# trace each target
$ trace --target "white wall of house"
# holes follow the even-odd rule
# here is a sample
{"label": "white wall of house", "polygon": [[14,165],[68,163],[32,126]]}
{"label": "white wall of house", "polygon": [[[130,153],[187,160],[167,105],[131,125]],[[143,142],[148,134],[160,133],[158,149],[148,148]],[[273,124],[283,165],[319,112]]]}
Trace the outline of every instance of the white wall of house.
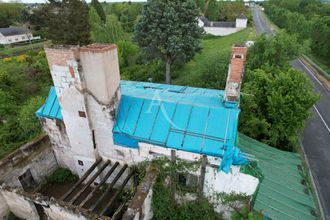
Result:
{"label": "white wall of house", "polygon": [[232,34],[237,32],[247,27],[247,19],[237,18],[236,19],[236,23],[235,27],[205,27],[203,21],[200,19],[198,19],[198,26],[203,28],[205,32],[205,33],[210,34],[216,36],[224,36]]}
{"label": "white wall of house", "polygon": [[218,27],[204,27],[204,31],[208,34],[210,34],[216,36],[224,36],[232,34],[237,32],[237,28],[232,28],[228,27],[230,28]]}
{"label": "white wall of house", "polygon": [[34,39],[32,33],[27,33],[25,34],[16,35],[10,36],[2,36],[4,35],[0,34],[0,44],[10,44],[14,43],[27,41],[32,40]]}
{"label": "white wall of house", "polygon": [[247,27],[247,19],[237,18],[236,19],[236,28],[243,29]]}

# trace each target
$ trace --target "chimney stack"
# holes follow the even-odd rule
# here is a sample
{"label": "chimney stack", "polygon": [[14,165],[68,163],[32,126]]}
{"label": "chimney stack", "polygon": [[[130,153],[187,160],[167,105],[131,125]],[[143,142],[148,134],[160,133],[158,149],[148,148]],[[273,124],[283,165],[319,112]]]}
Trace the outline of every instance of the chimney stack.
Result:
{"label": "chimney stack", "polygon": [[234,45],[232,48],[231,56],[231,60],[229,66],[227,80],[226,84],[224,101],[226,107],[235,107],[240,97],[240,91],[244,70],[244,63],[246,59],[247,51],[247,47],[238,45]]}
{"label": "chimney stack", "polygon": [[[60,46],[45,49],[46,55],[56,91],[62,111],[63,119],[73,153],[81,160],[87,158],[92,161],[98,156],[97,153],[113,145],[112,130],[120,97],[120,80],[119,65],[116,45],[112,45],[93,44],[84,47]],[[97,147],[98,151],[94,151]]]}

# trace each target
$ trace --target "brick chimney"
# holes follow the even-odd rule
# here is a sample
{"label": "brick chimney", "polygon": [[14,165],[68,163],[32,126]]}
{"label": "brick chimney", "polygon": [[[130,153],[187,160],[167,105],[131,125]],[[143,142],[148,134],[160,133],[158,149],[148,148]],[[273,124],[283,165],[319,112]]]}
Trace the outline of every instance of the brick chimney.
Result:
{"label": "brick chimney", "polygon": [[243,77],[244,69],[244,63],[246,59],[247,51],[247,47],[238,45],[234,45],[232,48],[231,56],[231,60],[229,66],[227,79],[225,91],[225,95],[224,100],[227,107],[233,106],[234,105],[235,107],[240,97],[240,90]]}
{"label": "brick chimney", "polygon": [[58,46],[45,49],[46,55],[56,91],[62,111],[63,119],[72,150],[77,158],[86,158],[94,161],[102,149],[109,148],[113,143],[112,132],[116,112],[120,97],[120,79],[118,58],[116,45],[109,45],[94,44],[82,47]]}

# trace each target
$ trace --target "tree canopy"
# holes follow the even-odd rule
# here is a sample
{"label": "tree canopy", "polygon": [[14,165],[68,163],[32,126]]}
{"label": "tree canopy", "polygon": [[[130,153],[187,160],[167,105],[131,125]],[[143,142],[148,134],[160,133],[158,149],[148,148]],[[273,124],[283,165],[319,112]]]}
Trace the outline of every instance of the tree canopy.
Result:
{"label": "tree canopy", "polygon": [[171,0],[167,1],[163,0],[151,0],[146,3],[142,12],[142,15],[136,27],[135,36],[135,40],[150,59],[162,59],[166,64],[166,82],[171,83],[171,72],[170,74],[171,65],[176,61],[186,62],[192,58],[196,52],[200,50],[200,39],[202,34],[202,30],[198,25],[197,18],[199,14],[198,8],[193,0],[185,0],[181,1]]}
{"label": "tree canopy", "polygon": [[24,7],[22,4],[16,3],[1,3],[0,1],[0,28],[8,27],[16,22],[20,21],[22,18],[22,16],[21,16],[24,9]]}
{"label": "tree canopy", "polygon": [[253,69],[260,68],[263,66],[278,68],[283,68],[289,66],[289,61],[294,59],[298,57],[302,52],[303,48],[298,42],[296,36],[291,36],[284,31],[277,33],[273,38],[268,38],[264,35],[261,36],[249,50],[248,60],[247,64],[248,68]]}
{"label": "tree canopy", "polygon": [[111,14],[106,16],[106,21],[107,22],[103,23],[96,10],[94,7],[91,7],[89,11],[89,22],[91,30],[90,34],[92,43],[93,42],[100,43],[115,43],[119,40],[120,40],[123,35],[123,32],[121,24],[118,20],[116,16]]}
{"label": "tree canopy", "polygon": [[48,30],[48,36],[53,42],[57,44],[76,45],[84,45],[89,43],[90,39],[90,28],[88,20],[88,8],[87,4],[82,1],[78,0],[62,0],[64,1],[51,0],[49,4],[47,4],[45,9],[46,13],[44,11],[40,11],[41,15],[40,17],[44,19]]}
{"label": "tree canopy", "polygon": [[278,26],[286,30],[291,35],[296,35],[299,43],[304,44],[310,43],[310,48],[314,58],[315,57],[329,69],[330,63],[330,43],[329,39],[330,35],[330,4],[323,4],[318,0],[296,0],[292,1],[282,0],[270,0],[265,3],[265,11],[272,21]]}
{"label": "tree canopy", "polygon": [[276,74],[261,69],[257,69],[252,71],[248,71],[245,75],[249,75],[249,81],[243,84],[243,96],[241,106],[242,111],[240,117],[240,131],[251,137],[262,141],[272,146],[285,150],[292,151],[297,141],[297,133],[303,129],[305,120],[310,116],[309,110],[317,100],[317,96],[313,94],[311,85],[307,77],[298,71],[293,69],[280,71]]}
{"label": "tree canopy", "polygon": [[96,11],[102,22],[105,23],[106,19],[106,16],[103,8],[101,3],[97,0],[92,0],[91,3],[91,8],[93,7]]}

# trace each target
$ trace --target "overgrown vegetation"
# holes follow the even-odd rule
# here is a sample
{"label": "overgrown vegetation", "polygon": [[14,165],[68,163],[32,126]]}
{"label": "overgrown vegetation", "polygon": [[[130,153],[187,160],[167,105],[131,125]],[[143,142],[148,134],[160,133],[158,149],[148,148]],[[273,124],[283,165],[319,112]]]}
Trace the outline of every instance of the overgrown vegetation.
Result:
{"label": "overgrown vegetation", "polygon": [[14,24],[20,22],[24,20],[24,15],[26,15],[25,11],[24,13],[24,7],[22,4],[16,3],[2,3],[1,1],[0,6],[0,28],[4,28]]}
{"label": "overgrown vegetation", "polygon": [[309,110],[318,99],[313,93],[311,84],[307,77],[296,70],[290,68],[288,61],[298,57],[303,48],[299,45],[295,36],[291,36],[284,32],[280,32],[274,38],[268,38],[261,36],[249,50],[247,58],[246,72],[243,87],[243,96],[241,102],[241,113],[239,123],[239,130],[246,135],[270,145],[284,150],[293,151],[297,143],[297,138],[298,134],[304,127],[305,120],[310,116]]}
{"label": "overgrown vegetation", "polygon": [[48,93],[51,83],[51,79],[44,51],[33,52],[15,57],[7,58],[0,60],[0,147],[0,158],[4,156],[20,145],[40,134],[41,128],[39,123],[35,116],[35,112],[43,103]]}
{"label": "overgrown vegetation", "polygon": [[159,158],[151,162],[160,169],[159,175],[153,188],[152,206],[153,212],[153,219],[157,220],[168,219],[179,219],[177,220],[187,219],[185,220],[196,219],[204,220],[222,219],[221,215],[219,215],[213,210],[213,205],[209,203],[207,199],[200,197],[196,201],[184,202],[183,204],[179,204],[175,201],[174,194],[183,195],[187,191],[181,191],[182,187],[178,187],[180,183],[177,176],[178,173],[185,174],[189,172],[196,171],[200,167],[201,161],[189,162],[182,160],[178,160],[174,162],[166,158]]}
{"label": "overgrown vegetation", "polygon": [[328,71],[330,68],[330,44],[329,40],[330,36],[330,5],[328,4],[321,3],[321,1],[315,0],[306,1],[304,0],[289,1],[283,0],[270,0],[265,5],[265,12],[276,25],[286,30],[290,35],[296,35],[300,43],[309,44],[313,58],[317,58],[317,61],[325,65]]}
{"label": "overgrown vegetation", "polygon": [[75,182],[79,179],[77,175],[73,174],[69,169],[65,168],[57,168],[52,174],[46,178],[48,184],[63,184]]}
{"label": "overgrown vegetation", "polygon": [[22,219],[17,217],[14,213],[11,212],[6,216],[5,220],[24,220]]}

